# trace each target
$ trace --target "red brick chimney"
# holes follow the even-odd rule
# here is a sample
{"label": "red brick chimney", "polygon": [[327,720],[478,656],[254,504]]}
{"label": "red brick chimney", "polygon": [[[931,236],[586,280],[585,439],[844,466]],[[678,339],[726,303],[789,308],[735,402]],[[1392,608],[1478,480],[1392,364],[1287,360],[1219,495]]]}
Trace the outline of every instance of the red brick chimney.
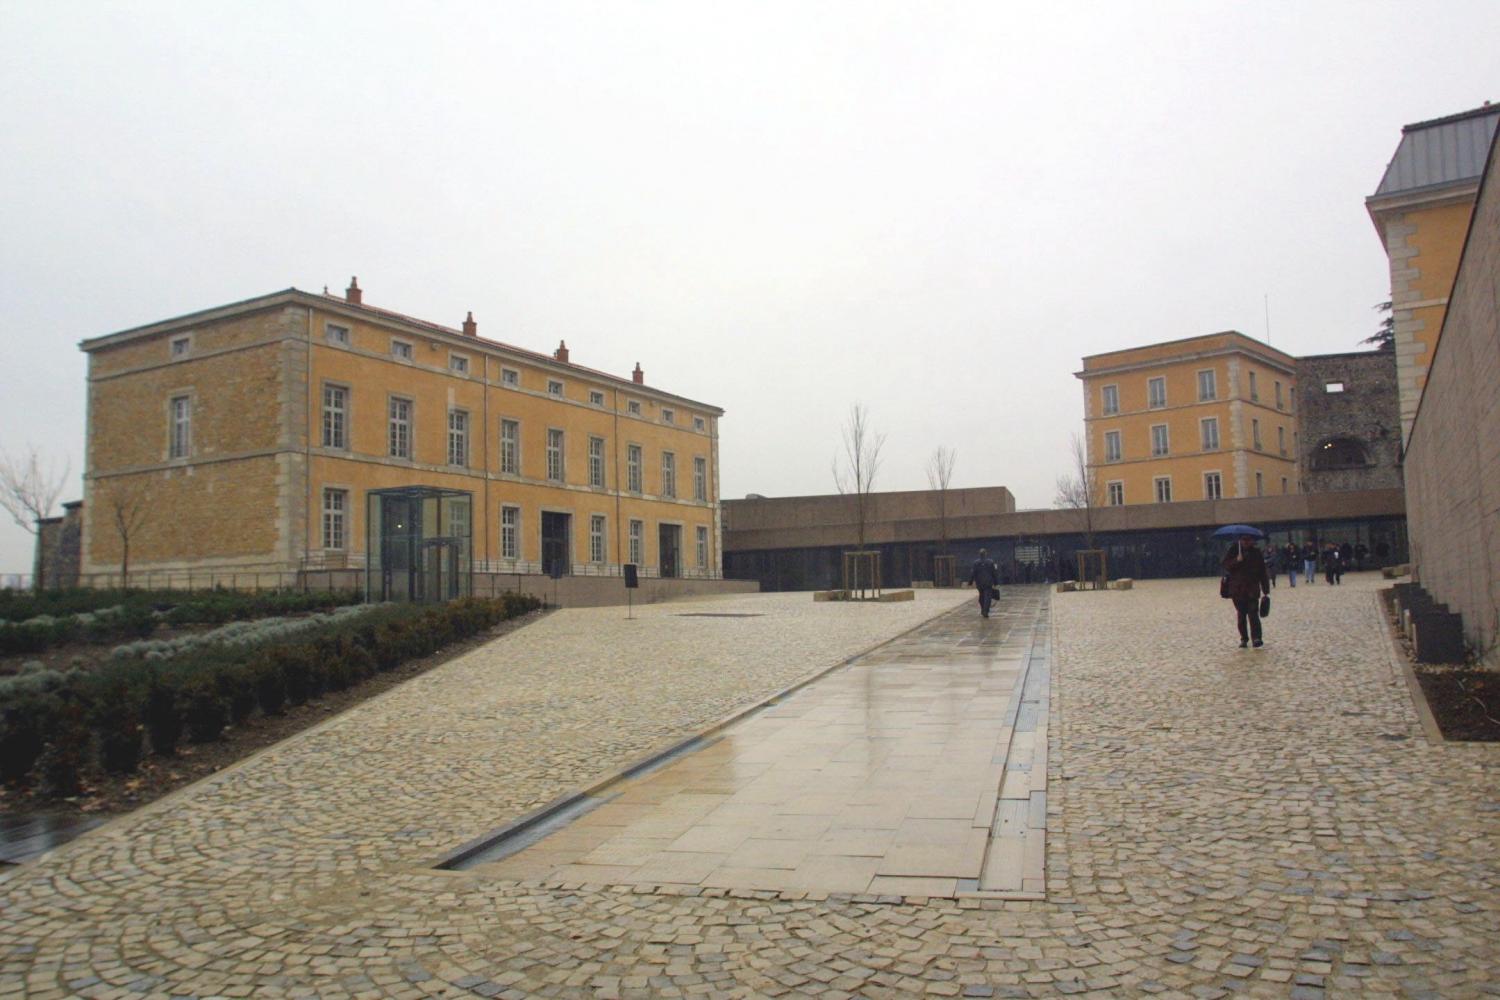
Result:
{"label": "red brick chimney", "polygon": [[351,282],[346,291],[346,301],[351,304],[362,304],[362,291],[357,284],[357,277],[351,277]]}
{"label": "red brick chimney", "polygon": [[566,345],[565,341],[560,340],[559,346],[554,353],[554,359],[562,363],[568,363],[569,359],[569,351]]}
{"label": "red brick chimney", "polygon": [[644,384],[644,373],[638,361],[632,374],[634,383],[639,384]]}
{"label": "red brick chimney", "polygon": [[469,311],[465,320],[462,325],[462,334],[469,337],[477,337],[477,324],[473,317],[472,311]]}

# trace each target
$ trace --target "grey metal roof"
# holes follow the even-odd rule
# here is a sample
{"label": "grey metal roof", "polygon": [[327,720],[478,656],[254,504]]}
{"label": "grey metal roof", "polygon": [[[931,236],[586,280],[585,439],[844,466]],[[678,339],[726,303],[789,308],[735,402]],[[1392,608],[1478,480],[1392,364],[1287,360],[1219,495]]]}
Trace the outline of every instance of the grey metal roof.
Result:
{"label": "grey metal roof", "polygon": [[1488,105],[1468,112],[1404,126],[1401,141],[1374,196],[1378,197],[1475,180],[1482,174],[1490,146],[1500,123],[1500,105]]}

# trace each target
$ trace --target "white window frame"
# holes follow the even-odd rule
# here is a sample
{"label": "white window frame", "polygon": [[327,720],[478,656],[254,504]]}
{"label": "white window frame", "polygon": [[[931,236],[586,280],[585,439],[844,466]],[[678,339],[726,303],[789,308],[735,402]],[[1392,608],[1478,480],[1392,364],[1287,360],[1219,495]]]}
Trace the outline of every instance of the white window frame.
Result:
{"label": "white window frame", "polygon": [[1284,426],[1278,426],[1278,446],[1279,454],[1284,457],[1287,455],[1285,428]]}
{"label": "white window frame", "polygon": [[565,397],[565,384],[562,380],[552,379],[547,380],[547,394],[554,397],[561,398]]}
{"label": "white window frame", "polygon": [[167,456],[169,460],[179,460],[191,457],[192,451],[192,425],[193,397],[190,392],[171,396],[168,401],[168,449]]}
{"label": "white window frame", "polygon": [[1105,463],[1111,463],[1123,461],[1123,451],[1122,432],[1118,430],[1113,430],[1104,432]]}
{"label": "white window frame", "polygon": [[501,367],[501,384],[506,387],[513,388],[520,388],[520,373],[517,369],[506,367]]}
{"label": "white window frame", "polygon": [[[414,457],[414,418],[415,404],[412,398],[390,394],[388,398],[387,413],[387,457],[409,460]],[[398,416],[396,412],[399,404],[404,404],[404,416]],[[401,448],[397,449],[398,437]]]}
{"label": "white window frame", "polygon": [[661,410],[661,419],[664,424],[675,425],[675,411],[666,407]]}
{"label": "white window frame", "polygon": [[182,360],[192,355],[193,337],[190,333],[169,338],[169,359],[174,360]]}
{"label": "white window frame", "polygon": [[706,432],[706,419],[700,416],[694,416],[693,421],[694,430],[698,432]]}
{"label": "white window frame", "polygon": [[[521,463],[521,422],[517,419],[502,417],[500,421],[500,439],[499,472],[506,475],[520,475]],[[507,434],[507,430],[512,430],[513,434]]]}
{"label": "white window frame", "polygon": [[661,495],[670,498],[676,498],[675,452],[663,450],[661,460]]}
{"label": "white window frame", "polygon": [[707,465],[706,458],[702,456],[694,456],[694,500],[701,502],[707,502]]}
{"label": "white window frame", "polygon": [[326,551],[342,551],[347,549],[348,540],[347,519],[349,511],[349,489],[326,486],[323,490],[322,519],[322,548]]}
{"label": "white window frame", "polygon": [[1258,418],[1252,418],[1252,444],[1253,450],[1262,451],[1262,440],[1260,428],[1260,424]]}
{"label": "white window frame", "polygon": [[448,412],[448,451],[447,456],[449,465],[466,468],[470,465],[469,432],[470,427],[468,411],[460,408],[451,408]]}
{"label": "white window frame", "polygon": [[1251,371],[1248,374],[1249,397],[1252,402],[1258,402],[1257,372]]}
{"label": "white window frame", "polygon": [[449,359],[449,370],[457,374],[468,376],[471,370],[471,360],[468,355],[450,352]]}
{"label": "white window frame", "polygon": [[1204,498],[1211,500],[1223,498],[1222,472],[1218,470],[1204,471]]}
{"label": "white window frame", "polygon": [[607,540],[607,520],[605,515],[593,514],[590,518],[590,562],[597,564],[602,564],[606,562]]}
{"label": "white window frame", "polygon": [[696,557],[696,564],[699,571],[704,573],[708,572],[708,527],[700,525],[695,527]]}
{"label": "white window frame", "polygon": [[642,412],[642,405],[640,400],[631,399],[627,401],[627,413],[633,416],[641,416]]}
{"label": "white window frame", "polygon": [[589,399],[590,405],[601,407],[605,405],[606,400],[605,393],[599,390],[589,390]]}
{"label": "white window frame", "polygon": [[[321,439],[323,448],[346,451],[350,448],[350,401],[352,393],[349,386],[337,383],[323,382],[322,435]],[[340,398],[336,406],[330,399],[332,393]]]}
{"label": "white window frame", "polygon": [[[1221,438],[1219,430],[1217,417],[1200,418],[1200,440],[1201,450],[1207,452],[1219,451],[1221,447]],[[1213,432],[1210,439],[1210,430]]]}
{"label": "white window frame", "polygon": [[1151,439],[1151,455],[1154,458],[1170,456],[1170,433],[1168,424],[1163,423],[1151,425],[1150,429]]}
{"label": "white window frame", "polygon": [[[1148,377],[1148,409],[1164,408],[1167,404],[1167,384],[1164,376]],[[1159,397],[1154,389],[1159,386],[1160,392]]]}
{"label": "white window frame", "polygon": [[1101,414],[1107,416],[1118,414],[1120,409],[1119,404],[1119,384],[1108,384],[1101,387]]}
{"label": "white window frame", "polygon": [[1157,503],[1167,503],[1172,502],[1172,476],[1158,476],[1153,478],[1153,495]]}
{"label": "white window frame", "polygon": [[414,346],[412,342],[392,337],[390,343],[390,352],[393,359],[407,363],[414,363]]}
{"label": "white window frame", "polygon": [[629,524],[627,553],[628,557],[627,562],[632,563],[639,567],[644,565],[644,521],[640,519],[630,519]]}
{"label": "white window frame", "polygon": [[1284,409],[1283,390],[1282,383],[1278,380],[1274,380],[1275,400],[1276,409],[1280,410]]}
{"label": "white window frame", "polygon": [[348,346],[352,346],[352,332],[350,327],[330,321],[325,321],[324,335],[327,342]]}
{"label": "white window frame", "polygon": [[516,505],[501,505],[501,530],[500,534],[501,550],[501,558],[510,561],[520,560],[521,518],[521,508]]}
{"label": "white window frame", "polygon": [[1106,483],[1106,498],[1108,506],[1119,506],[1124,504],[1124,484],[1123,480],[1113,480]]}
{"label": "white window frame", "polygon": [[564,430],[560,428],[548,428],[546,434],[546,458],[547,462],[546,477],[549,482],[562,483],[566,481],[565,451],[565,443],[566,439]]}
{"label": "white window frame", "polygon": [[605,488],[606,484],[605,469],[605,441],[603,437],[590,435],[589,440],[589,486],[595,488]]}
{"label": "white window frame", "polygon": [[644,478],[644,455],[643,446],[631,443],[627,445],[627,491],[634,494],[642,494]]}
{"label": "white window frame", "polygon": [[1217,401],[1217,385],[1216,370],[1211,368],[1197,371],[1198,395],[1198,402]]}

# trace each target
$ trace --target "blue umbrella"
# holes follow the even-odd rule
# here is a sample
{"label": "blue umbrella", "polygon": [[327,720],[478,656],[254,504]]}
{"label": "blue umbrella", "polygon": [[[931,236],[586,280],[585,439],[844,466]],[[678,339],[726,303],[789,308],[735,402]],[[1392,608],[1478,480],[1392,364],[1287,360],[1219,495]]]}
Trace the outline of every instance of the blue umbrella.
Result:
{"label": "blue umbrella", "polygon": [[1263,539],[1265,536],[1263,532],[1252,526],[1241,524],[1232,524],[1217,529],[1212,536],[1216,538],[1225,537],[1237,538],[1242,537],[1257,539]]}

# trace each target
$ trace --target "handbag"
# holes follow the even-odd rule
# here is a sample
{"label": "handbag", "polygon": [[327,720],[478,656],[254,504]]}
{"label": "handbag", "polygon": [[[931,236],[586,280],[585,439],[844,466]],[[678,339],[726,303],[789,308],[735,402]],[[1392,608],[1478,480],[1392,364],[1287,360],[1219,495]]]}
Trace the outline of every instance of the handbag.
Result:
{"label": "handbag", "polygon": [[1219,591],[1220,597],[1226,599],[1230,598],[1229,587],[1229,576],[1226,572],[1221,578]]}
{"label": "handbag", "polygon": [[1270,608],[1270,599],[1269,595],[1263,595],[1260,600],[1258,612],[1260,617],[1264,618],[1269,616]]}
{"label": "handbag", "polygon": [[998,601],[1000,598],[1000,592],[998,587],[990,587],[990,596],[992,601]]}

